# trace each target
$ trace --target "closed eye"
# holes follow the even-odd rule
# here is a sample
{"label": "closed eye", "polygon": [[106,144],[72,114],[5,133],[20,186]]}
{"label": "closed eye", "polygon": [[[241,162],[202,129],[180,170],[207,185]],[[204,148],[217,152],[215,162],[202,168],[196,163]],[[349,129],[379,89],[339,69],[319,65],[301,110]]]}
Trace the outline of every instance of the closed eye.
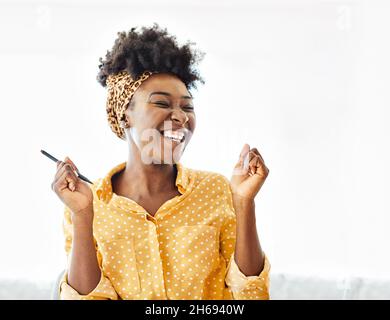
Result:
{"label": "closed eye", "polygon": [[195,109],[194,108],[192,105],[186,105],[188,106],[184,106],[183,109],[191,111]]}
{"label": "closed eye", "polygon": [[169,105],[165,103],[157,102],[153,103],[159,106],[164,108],[169,107]]}

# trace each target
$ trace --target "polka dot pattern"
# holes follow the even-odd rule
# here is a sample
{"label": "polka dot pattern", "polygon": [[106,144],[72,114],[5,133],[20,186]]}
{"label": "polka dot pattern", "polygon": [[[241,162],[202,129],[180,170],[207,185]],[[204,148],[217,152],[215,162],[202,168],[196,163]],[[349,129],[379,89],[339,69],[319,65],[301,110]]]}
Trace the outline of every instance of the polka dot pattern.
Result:
{"label": "polka dot pattern", "polygon": [[[102,272],[100,282],[94,290],[87,295],[80,295],[67,282],[67,272],[60,283],[60,298],[86,300],[105,299],[192,300],[269,299],[269,263],[267,258],[262,273],[257,276],[245,276],[239,269],[234,260],[234,253],[236,234],[236,222],[229,182],[225,176],[216,173],[185,168],[181,163],[176,164],[178,172],[176,182],[180,195],[165,202],[153,216],[133,200],[113,193],[111,182],[111,177],[126,167],[125,161],[111,169],[105,177],[98,180],[93,184],[94,202],[94,238],[98,263]],[[63,230],[65,235],[65,250],[68,256],[72,246],[72,227],[69,209],[65,207]]]}

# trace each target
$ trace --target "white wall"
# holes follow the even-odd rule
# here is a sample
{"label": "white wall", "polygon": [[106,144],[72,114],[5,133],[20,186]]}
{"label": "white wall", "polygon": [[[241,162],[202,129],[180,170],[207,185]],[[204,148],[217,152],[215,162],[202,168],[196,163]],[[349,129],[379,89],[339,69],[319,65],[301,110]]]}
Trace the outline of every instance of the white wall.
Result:
{"label": "white wall", "polygon": [[390,94],[388,88],[390,70],[388,33],[390,3],[385,1],[203,1],[55,1],[0,1],[1,137],[2,141],[0,194],[2,201],[0,231],[0,278],[54,279],[65,263],[61,225],[63,205],[50,188],[56,165],[39,154],[42,148],[61,158],[70,156],[86,176],[95,179],[103,175],[114,165],[126,159],[127,147],[110,130],[106,120],[105,91],[95,80],[99,57],[112,47],[117,32],[157,22],[181,41],[192,40],[207,54],[199,69],[207,83],[194,93],[197,116],[197,130],[182,162],[193,168],[217,171],[229,176],[244,142],[258,148],[270,170],[270,174],[257,199],[257,224],[261,242],[271,261],[274,273],[345,277],[354,276],[389,278],[390,260],[388,252],[390,214],[389,195],[389,110]]}

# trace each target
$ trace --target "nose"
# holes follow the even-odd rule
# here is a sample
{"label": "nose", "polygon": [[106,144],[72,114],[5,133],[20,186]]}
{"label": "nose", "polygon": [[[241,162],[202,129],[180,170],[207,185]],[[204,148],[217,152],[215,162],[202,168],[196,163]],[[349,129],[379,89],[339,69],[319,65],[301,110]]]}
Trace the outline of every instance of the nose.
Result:
{"label": "nose", "polygon": [[171,115],[171,119],[172,121],[177,123],[183,125],[187,122],[188,122],[189,119],[187,115],[183,110],[180,109],[176,109],[172,111]]}

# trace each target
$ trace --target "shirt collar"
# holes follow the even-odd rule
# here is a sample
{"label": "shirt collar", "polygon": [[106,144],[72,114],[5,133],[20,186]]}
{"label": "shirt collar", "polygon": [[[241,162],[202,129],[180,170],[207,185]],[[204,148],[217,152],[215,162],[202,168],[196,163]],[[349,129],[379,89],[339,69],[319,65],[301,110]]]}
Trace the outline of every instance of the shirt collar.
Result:
{"label": "shirt collar", "polygon": [[[117,165],[113,168],[97,183],[96,190],[96,194],[98,198],[106,203],[110,201],[113,195],[112,185],[111,180],[112,176],[121,171],[125,169],[126,165],[126,161]],[[180,193],[184,194],[188,187],[190,183],[191,176],[190,169],[183,166],[182,163],[179,162],[175,164],[177,169],[177,175],[175,183],[176,187],[177,186]]]}

